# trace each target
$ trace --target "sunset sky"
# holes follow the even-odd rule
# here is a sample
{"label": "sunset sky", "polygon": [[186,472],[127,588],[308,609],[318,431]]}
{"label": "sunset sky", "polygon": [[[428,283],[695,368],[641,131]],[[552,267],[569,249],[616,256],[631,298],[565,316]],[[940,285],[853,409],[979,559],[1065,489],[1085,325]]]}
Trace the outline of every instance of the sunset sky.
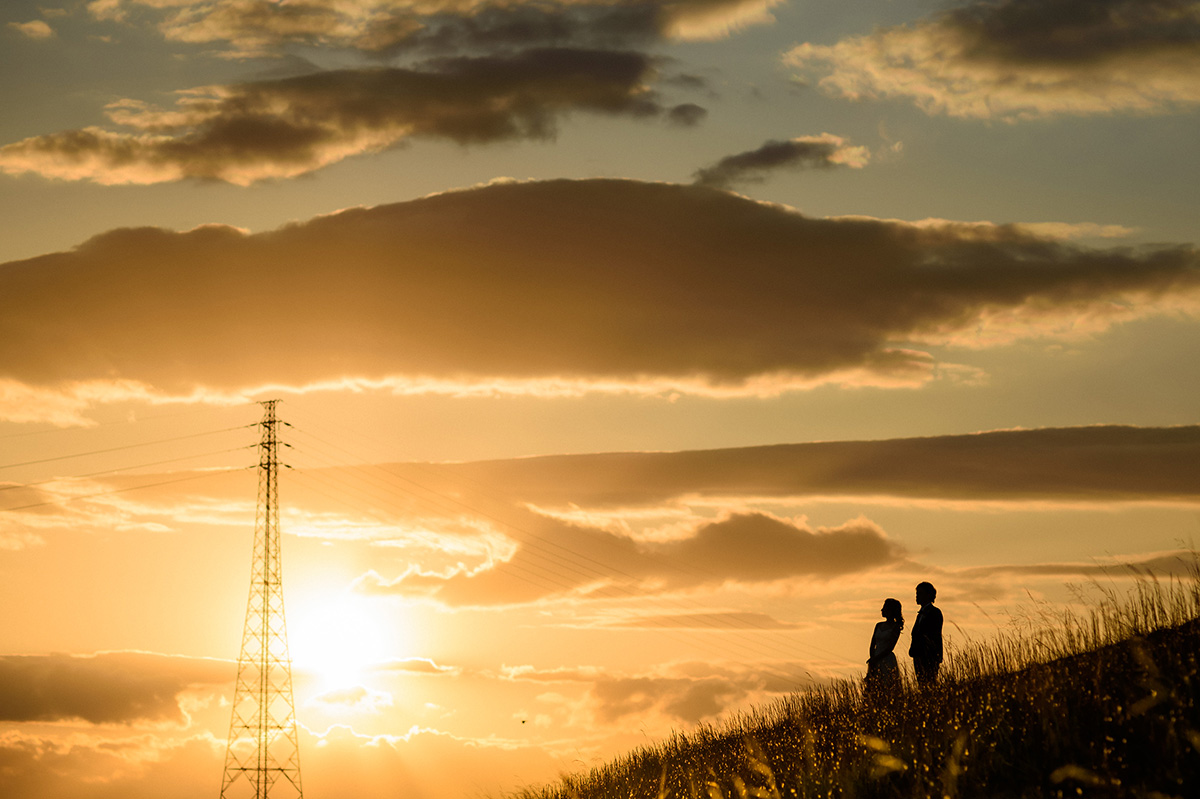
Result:
{"label": "sunset sky", "polygon": [[1135,569],[1175,575],[1200,530],[1200,4],[1191,0],[865,0],[841,3],[795,0],[10,0],[0,5],[0,643],[0,796],[215,799],[219,792],[254,534],[259,400],[278,398],[287,466],[281,478],[284,579],[305,792],[310,797],[498,797],[830,679],[860,676],[882,599],[894,595],[915,619],[914,584],[936,584],[951,651],[1127,583]]}

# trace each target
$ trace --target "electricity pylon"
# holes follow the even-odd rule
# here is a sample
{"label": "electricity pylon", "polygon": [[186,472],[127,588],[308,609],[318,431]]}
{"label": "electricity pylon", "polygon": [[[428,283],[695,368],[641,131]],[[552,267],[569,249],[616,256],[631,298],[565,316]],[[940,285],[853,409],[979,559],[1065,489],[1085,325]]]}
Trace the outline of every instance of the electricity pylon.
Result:
{"label": "electricity pylon", "polygon": [[263,401],[264,413],[260,426],[258,497],[250,588],[238,669],[220,799],[302,799],[298,742],[282,590],[278,495],[279,445],[275,407],[278,400]]}

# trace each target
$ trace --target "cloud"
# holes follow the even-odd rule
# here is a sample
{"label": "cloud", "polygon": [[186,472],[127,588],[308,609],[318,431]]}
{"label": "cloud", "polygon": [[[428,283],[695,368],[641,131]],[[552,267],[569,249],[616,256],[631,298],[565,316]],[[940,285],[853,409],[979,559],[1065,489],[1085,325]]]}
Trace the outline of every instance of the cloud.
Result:
{"label": "cloud", "polygon": [[[110,402],[133,401],[154,404],[164,400],[143,384],[125,380],[108,380],[80,381],[56,386],[52,391],[12,380],[0,379],[0,418],[15,422],[44,422],[62,427],[75,426],[90,426],[95,424],[84,415],[91,405]],[[207,401],[218,403],[221,399],[211,396]],[[195,396],[193,400],[203,399]]]}
{"label": "cloud", "polygon": [[720,679],[698,680],[636,677],[632,678],[608,678],[599,680],[591,690],[591,698],[596,713],[602,722],[611,724],[629,716],[644,716],[653,710],[691,724],[719,715],[728,707],[746,698],[749,692],[746,686]]}
{"label": "cloud", "polygon": [[1190,578],[1195,576],[1200,563],[1194,550],[1181,549],[1176,551],[1157,553],[1147,556],[1132,557],[1126,556],[1097,559],[1084,563],[1000,564],[962,570],[959,575],[972,578],[1002,575],[1068,577],[1143,577],[1149,575],[1168,578]]}
{"label": "cloud", "polygon": [[[523,740],[461,737],[432,729],[413,726],[402,735],[363,735],[346,725],[336,725],[316,734],[301,725],[298,730],[303,761],[304,788],[312,795],[351,796],[373,799],[399,795],[427,799],[479,794],[502,795],[519,789],[516,778],[550,782],[562,765],[540,747]],[[82,735],[55,730],[37,735],[9,730],[0,733],[0,795],[17,799],[57,796],[79,799],[158,799],[169,785],[171,796],[180,799],[201,799],[212,794],[213,777],[220,778],[225,747],[224,739],[208,733],[170,739],[161,732],[155,735]]]}
{"label": "cloud", "polygon": [[[1194,464],[1200,460],[1200,426],[1145,428],[1125,426],[1084,427],[997,431],[976,434],[867,441],[826,442],[696,451],[566,455],[438,466],[450,485],[476,482],[515,500],[554,508],[635,508],[685,500],[787,497],[883,497],[964,501],[1114,504],[1122,502],[1197,503],[1200,493],[1194,477]],[[413,479],[430,480],[413,470]]]}
{"label": "cloud", "polygon": [[69,251],[0,265],[0,380],[64,392],[89,381],[126,381],[162,397],[237,396],[262,388],[369,385],[403,391],[539,392],[546,384],[592,390],[764,396],[823,384],[913,387],[933,379],[939,364],[913,344],[991,348],[1024,338],[1077,338],[1134,318],[1196,311],[1200,258],[1192,246],[1096,250],[1034,235],[1018,227],[977,223],[914,224],[872,219],[810,219],[793,210],[706,188],[619,180],[499,183],[398,204],[349,210],[256,235],[217,225],[180,233],[151,228],[111,230]]}
{"label": "cloud", "polygon": [[35,20],[24,23],[9,22],[8,27],[17,31],[24,36],[30,39],[37,40],[44,40],[54,37],[55,33],[49,24],[42,20]]}
{"label": "cloud", "polygon": [[666,39],[717,39],[748,26],[773,22],[769,10],[783,0],[562,0],[546,2],[487,2],[438,0],[416,3],[399,0],[360,0],[350,3],[327,0],[309,0],[280,5],[260,0],[169,0],[100,0],[88,6],[96,19],[133,21],[139,11],[154,18],[158,30],[168,41],[227,46],[226,56],[247,57],[277,53],[287,45],[347,49],[378,55],[411,50],[474,51],[545,45],[616,46]]}
{"label": "cloud", "polygon": [[838,166],[861,168],[869,161],[870,154],[866,147],[849,145],[842,137],[824,133],[819,136],[799,137],[784,141],[771,140],[754,150],[744,152],[722,158],[714,165],[700,169],[693,175],[696,184],[723,188],[739,183],[761,183],[769,172],[780,169],[832,168]]}
{"label": "cloud", "polygon": [[813,528],[763,513],[738,513],[700,527],[692,537],[655,547],[654,551],[675,568],[691,571],[693,578],[676,578],[685,583],[709,583],[728,580],[747,583],[778,580],[799,576],[825,578],[852,573],[893,563],[902,556],[904,550],[888,540],[882,530],[868,520],[858,519],[834,528]]}
{"label": "cloud", "polygon": [[819,79],[820,88],[832,94],[853,99],[895,97],[910,99],[927,112],[959,117],[1023,119],[1063,114],[1168,113],[1193,109],[1200,101],[1200,9],[1191,0],[1000,0],[971,2],[908,25],[890,27],[828,45],[802,44],[787,53],[786,62]]}
{"label": "cloud", "polygon": [[364,735],[345,725],[335,725],[324,732],[301,740],[305,790],[313,795],[369,797],[403,796],[427,799],[485,794],[503,795],[516,791],[515,776],[500,777],[496,775],[521,775],[524,780],[535,774],[549,782],[561,767],[543,748],[518,739],[458,736],[444,731],[413,725],[401,735]]}
{"label": "cloud", "polygon": [[180,705],[180,694],[199,685],[221,685],[234,680],[233,664],[222,661],[167,656],[136,652],[112,652],[86,656],[63,655],[0,655],[0,721],[27,722],[81,719],[94,724],[128,724],[139,721],[184,723],[187,717]]}
{"label": "cloud", "polygon": [[501,678],[506,680],[542,683],[589,683],[594,681],[604,673],[600,668],[588,666],[572,667],[538,668],[528,664],[517,666],[503,666],[500,672]]}
{"label": "cloud", "polygon": [[428,658],[408,658],[406,659],[390,661],[374,666],[372,670],[384,672],[397,672],[421,674],[448,675],[457,674],[462,670],[451,666],[440,665]]}
{"label": "cloud", "polygon": [[318,704],[377,713],[383,708],[393,707],[393,698],[390,694],[361,686],[350,687],[331,690],[318,695],[309,700],[307,704]]}
{"label": "cloud", "polygon": [[[769,567],[802,569],[801,546],[823,542],[802,519],[744,516],[758,508],[804,507],[815,500],[968,509],[1114,509],[1133,503],[1177,507],[1200,504],[1193,464],[1200,460],[1200,427],[1143,428],[1122,426],[1092,426],[871,441],[824,442],[676,452],[606,453],[445,464],[388,464],[371,468],[369,479],[380,487],[393,486],[391,502],[347,522],[316,528],[311,521],[345,482],[364,479],[361,468],[291,471],[299,497],[285,518],[287,534],[387,544],[387,556],[401,558],[400,571],[365,571],[356,582],[358,592],[431,597],[448,604],[497,605],[574,597],[630,598],[652,591],[690,590],[689,581],[747,580],[756,585],[770,581]],[[236,469],[106,478],[108,494],[88,500],[0,514],[0,547],[19,549],[94,529],[162,531],[188,523],[224,525],[253,523],[253,475]],[[896,562],[897,553],[871,523],[859,520],[831,529],[845,554],[854,541],[865,542],[857,564],[871,569],[867,556],[874,552],[878,566]],[[689,611],[670,619],[576,615],[583,626],[702,624],[712,631],[743,625],[715,610],[696,619]],[[741,534],[763,552],[776,546],[797,556],[739,576],[740,562],[721,553]],[[7,508],[56,500],[62,495],[0,484],[0,504]],[[457,673],[450,667],[412,658],[379,667],[416,673]],[[413,488],[439,506],[409,502]],[[837,547],[817,552],[828,568]]]}
{"label": "cloud", "polygon": [[220,773],[221,757],[217,742],[211,735],[202,734],[180,738],[166,738],[162,734],[110,737],[77,734],[30,734],[10,729],[0,733],[0,794],[15,799],[30,799],[34,797],[69,796],[78,799],[109,799],[114,796],[130,799],[152,799],[162,794],[164,783],[177,786],[171,793],[180,799],[202,799],[212,774]]}
{"label": "cloud", "polygon": [[[135,531],[153,533],[170,532],[183,524],[230,525],[243,526],[253,519],[253,503],[247,500],[245,492],[251,486],[242,468],[189,470],[153,475],[132,475],[110,474],[127,470],[104,470],[105,477],[54,478],[29,484],[0,482],[0,549],[21,549],[40,545],[53,536]],[[174,463],[194,459],[202,454],[169,459],[161,463]],[[218,449],[207,454],[214,455],[224,454]],[[240,447],[234,447],[224,451],[231,454]]]}
{"label": "cloud", "polygon": [[[648,590],[676,590],[682,576],[655,577],[658,567],[690,568],[688,559],[720,563],[690,577],[732,576],[713,541],[684,543],[724,513],[729,531],[746,522],[736,514],[763,508],[801,507],[816,500],[967,509],[1111,509],[1134,503],[1176,507],[1200,504],[1192,466],[1200,457],[1200,427],[1143,428],[1123,426],[1091,426],[886,440],[829,442],[674,452],[606,453],[445,464],[387,464],[370,468],[371,482],[396,487],[387,506],[319,521],[342,502],[326,495],[365,476],[360,468],[290,471],[302,499],[289,510],[285,530],[291,535],[383,545],[405,565],[400,573],[364,572],[355,587],[366,593],[401,593],[488,605],[533,602],[546,597],[639,595]],[[53,488],[0,485],[0,505],[6,508],[37,507],[0,514],[0,547],[21,550],[61,536],[94,530],[155,531],[178,529],[182,524],[243,525],[253,520],[253,476],[239,470],[106,477],[104,483],[55,480]],[[749,532],[766,549],[770,532],[810,529],[800,519],[757,519],[766,529]],[[619,619],[616,623],[667,626],[695,621],[718,629],[722,615],[706,613],[704,618]],[[390,665],[398,670],[450,673],[418,658]],[[598,614],[578,623],[601,627],[615,620]],[[438,497],[437,507],[411,500],[414,486],[424,498]],[[562,547],[578,542],[583,558]],[[59,506],[63,496],[91,496]],[[302,434],[294,443],[302,452],[308,445]]]}
{"label": "cloud", "polygon": [[693,127],[699,124],[707,117],[708,113],[707,109],[693,103],[684,103],[671,108],[667,115],[668,121],[682,127]]}
{"label": "cloud", "polygon": [[663,112],[647,85],[654,72],[653,59],[639,53],[590,50],[541,49],[500,56],[444,58],[413,68],[385,68],[331,71],[266,81],[184,90],[174,109],[160,109],[132,99],[110,104],[108,117],[128,130],[117,132],[96,127],[32,137],[0,147],[0,170],[14,174],[30,172],[57,179],[88,180],[103,184],[149,184],[193,178],[247,185],[261,180],[294,177],[350,157],[394,147],[411,138],[439,138],[467,145],[519,139],[552,139],[560,116],[577,111],[636,117],[654,116]]}
{"label": "cloud", "polygon": [[580,683],[588,686],[585,704],[595,723],[615,724],[628,717],[637,716],[643,725],[650,715],[661,715],[672,721],[693,724],[713,719],[731,710],[752,696],[760,701],[791,692],[814,681],[805,663],[779,662],[750,667],[710,663],[684,662],[672,664],[642,674],[621,674],[587,667],[574,669],[539,669],[529,666],[508,667],[505,671],[509,679],[550,683]]}
{"label": "cloud", "polygon": [[1043,223],[1024,223],[1019,226],[1034,235],[1049,238],[1065,239],[1088,238],[1120,238],[1132,235],[1136,230],[1127,226],[1111,224],[1081,223],[1041,222]]}
{"label": "cloud", "polygon": [[531,515],[522,525],[505,529],[519,544],[511,556],[473,571],[458,570],[440,575],[410,569],[392,581],[372,572],[359,578],[355,588],[365,593],[429,597],[447,606],[523,605],[551,598],[613,599],[721,586],[728,583],[754,585],[798,578],[829,579],[898,563],[904,551],[869,520],[858,519],[834,528],[812,528],[804,523],[760,513],[740,513],[696,524],[689,534],[665,543],[641,543],[601,530]]}

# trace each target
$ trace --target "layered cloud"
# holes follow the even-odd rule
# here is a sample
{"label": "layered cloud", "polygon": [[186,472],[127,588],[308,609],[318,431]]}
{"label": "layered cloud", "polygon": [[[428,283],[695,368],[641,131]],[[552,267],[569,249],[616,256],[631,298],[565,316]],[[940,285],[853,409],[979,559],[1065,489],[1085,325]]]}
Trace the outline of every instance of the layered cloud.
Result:
{"label": "layered cloud", "polygon": [[[1193,465],[1200,460],[1200,427],[1088,426],[901,439],[790,444],[710,450],[581,454],[460,463],[308,468],[302,465],[311,438],[293,434],[295,468],[288,477],[304,501],[291,504],[286,522],[289,535],[359,543],[402,551],[429,572],[444,575],[481,568],[511,557],[524,533],[555,539],[564,527],[591,540],[611,542],[619,558],[640,546],[674,545],[712,524],[712,512],[733,512],[761,505],[803,503],[818,499],[866,499],[879,502],[1104,507],[1133,503],[1174,506],[1200,503]],[[246,525],[252,518],[253,477],[240,470],[94,478],[68,490],[72,481],[56,480],[54,490],[0,483],[0,499],[12,523],[0,530],[13,536],[12,548],[20,548],[22,537],[101,528],[134,531],[168,530],[180,524]],[[365,483],[372,493],[371,511],[344,495],[347,486]],[[707,545],[689,544],[725,567],[715,534]],[[437,671],[440,667],[420,660],[393,664],[395,669]],[[786,521],[754,519],[768,531],[787,532]],[[655,620],[667,626],[686,625],[689,616]],[[749,521],[733,515],[725,527],[735,528]]]}
{"label": "layered cloud", "polygon": [[220,774],[221,758],[218,742],[210,735],[204,734],[177,739],[156,735],[121,736],[30,734],[9,730],[0,733],[0,792],[15,799],[55,796],[70,796],[76,799],[103,799],[117,795],[129,799],[150,799],[162,795],[164,784],[173,785],[172,794],[182,799],[200,799],[211,790],[212,773]]}
{"label": "layered cloud", "polygon": [[[293,487],[284,529],[291,535],[322,536],[304,524],[328,505],[340,507],[347,521],[324,533],[328,539],[371,546],[371,569],[358,578],[355,588],[366,595],[404,597],[448,607],[491,608],[534,604],[575,605],[569,626],[591,629],[696,630],[718,633],[798,629],[792,620],[696,602],[719,590],[763,596],[815,585],[876,579],[914,565],[904,542],[862,517],[823,527],[779,509],[808,507],[816,500],[917,507],[950,505],[962,509],[1118,509],[1135,503],[1194,508],[1200,501],[1194,466],[1200,459],[1200,427],[1148,428],[1098,426],[875,441],[833,442],[698,451],[571,455],[456,464],[410,464],[289,471]],[[112,482],[114,500],[123,486],[152,485],[118,517],[125,530],[160,528],[176,516],[227,525],[230,514],[197,513],[195,509],[231,507],[226,494],[247,495],[254,487],[244,482],[165,480],[145,475]],[[998,567],[980,570],[979,577],[1013,574],[1040,576],[1100,574],[1107,562]],[[453,675],[457,670],[421,657],[377,664],[375,673]],[[76,531],[109,523],[110,507],[86,503],[55,523]],[[1120,560],[1164,573],[1183,570],[1172,553],[1140,561]],[[291,457],[304,459],[304,440],[298,437]],[[201,489],[217,492],[205,503],[193,494]],[[249,508],[239,508],[243,525]]]}
{"label": "layered cloud", "polygon": [[149,18],[167,40],[223,47],[229,56],[246,57],[273,53],[288,45],[350,49],[371,54],[388,54],[412,49],[437,50],[502,49],[508,47],[553,44],[616,45],[661,39],[719,39],[745,26],[772,22],[769,10],[783,0],[552,0],[548,2],[490,2],[483,0],[360,0],[353,2],[318,0],[278,4],[260,0],[95,0],[88,6],[94,18],[134,23]]}
{"label": "layered cloud", "polygon": [[829,579],[898,563],[903,559],[904,550],[867,519],[858,519],[834,528],[811,528],[807,524],[762,513],[741,513],[698,524],[685,535],[666,543],[639,542],[601,530],[533,516],[520,527],[507,527],[519,544],[510,557],[470,570],[464,568],[438,574],[411,569],[392,581],[370,571],[355,586],[364,593],[430,597],[449,606],[516,605],[554,597],[613,599],[733,584],[754,585],[798,578]]}
{"label": "layered cloud", "polygon": [[911,99],[927,112],[960,117],[1019,119],[1063,114],[1162,113],[1192,109],[1200,102],[1200,7],[1188,0],[976,0],[912,24],[885,28],[830,45],[802,44],[788,53],[785,59],[831,94],[854,99],[888,97]]}
{"label": "layered cloud", "polygon": [[184,723],[186,716],[180,705],[180,694],[194,687],[220,685],[231,682],[234,676],[232,665],[228,662],[130,652],[114,652],[85,656],[62,655],[0,655],[0,721],[45,721],[82,720],[96,724],[126,724],[139,721]]}
{"label": "layered cloud", "polygon": [[[374,798],[401,795],[412,797],[450,797],[477,794],[483,785],[492,795],[517,789],[515,773],[526,779],[551,780],[560,766],[544,749],[521,740],[458,737],[437,730],[413,726],[401,735],[364,735],[341,723],[317,734],[300,726],[304,787],[314,795],[349,795]],[[220,780],[224,751],[224,736],[208,733],[175,738],[159,735],[108,737],[45,733],[35,734],[0,730],[0,789],[6,797],[70,796],[76,799],[155,799],[167,792],[181,799],[200,799],[213,793],[214,780]]]}
{"label": "layered cloud", "polygon": [[[106,531],[162,533],[193,522],[208,525],[245,525],[253,516],[252,505],[245,495],[250,484],[240,470],[211,469],[132,477],[119,474],[128,468],[103,470],[93,477],[53,479],[27,484],[0,481],[0,549],[21,549],[42,544],[46,537],[68,531],[76,534]],[[180,464],[210,454],[234,453],[243,446],[168,459],[164,463]],[[324,519],[306,516],[293,520],[299,534],[305,534],[305,523],[317,528]]]}
{"label": "layered cloud", "polygon": [[[674,453],[625,453],[537,458],[439,466],[410,470],[398,465],[396,474],[447,500],[449,509],[477,504],[482,495],[510,497],[513,507],[484,514],[514,544],[503,556],[437,571],[412,566],[395,578],[369,571],[356,584],[360,592],[430,598],[447,606],[518,605],[552,599],[622,600],[687,593],[732,585],[757,591],[787,581],[835,580],[911,564],[904,548],[867,519],[859,518],[833,528],[813,528],[804,519],[782,518],[753,508],[814,498],[867,498],[882,502],[950,502],[974,505],[1111,507],[1121,503],[1194,504],[1199,501],[1192,465],[1200,454],[1200,428],[1088,427],[862,442],[837,442]],[[788,625],[770,619],[658,606],[632,619],[602,618],[591,626],[722,630],[781,629]],[[1081,567],[1056,565],[1036,573],[1079,575]],[[565,514],[520,511],[520,505],[573,509]],[[706,509],[726,508],[718,519],[705,518]],[[1145,567],[1162,570],[1165,562],[1154,561]],[[655,510],[648,518],[638,508]]]}
{"label": "layered cloud", "polygon": [[1200,258],[1193,247],[1095,250],[1039,236],[1017,226],[807,218],[789,208],[756,202],[709,188],[615,180],[500,183],[392,205],[347,211],[255,235],[216,225],[179,233],[150,228],[112,230],[68,252],[0,265],[0,381],[67,393],[81,383],[107,381],[163,396],[237,395],[260,387],[378,386],[404,391],[688,391],[713,395],[763,395],[824,384],[915,387],[931,379],[938,365],[921,345],[998,346],[1025,337],[1080,337],[1132,318],[1196,311]]}
{"label": "layered cloud", "polygon": [[681,498],[796,497],[883,497],[942,500],[1110,504],[1120,502],[1194,503],[1200,500],[1194,464],[1200,461],[1200,427],[1142,428],[1121,425],[986,432],[977,434],[868,441],[827,442],[699,451],[569,455],[439,466],[449,481],[477,481],[524,502],[550,507],[623,508],[669,503]]}
{"label": "layered cloud", "polygon": [[1182,549],[1143,556],[1107,557],[1086,562],[1023,564],[1004,564],[978,567],[962,570],[959,574],[971,578],[987,578],[999,575],[1013,575],[1023,577],[1059,577],[1110,578],[1122,576],[1133,577],[1145,576],[1185,578],[1194,577],[1200,567],[1200,561],[1195,550]]}
{"label": "layered cloud", "polygon": [[29,172],[63,180],[88,180],[103,184],[150,184],[189,178],[218,180],[243,185],[266,179],[294,177],[352,156],[392,148],[414,137],[446,139],[462,144],[482,144],[506,140],[552,138],[561,115],[579,111],[634,117],[655,116],[665,112],[648,86],[655,70],[652,58],[638,53],[559,48],[531,50],[509,55],[447,58],[414,67],[327,71],[278,80],[199,88],[181,92],[175,108],[159,109],[131,99],[110,104],[107,114],[122,130],[93,127],[32,137],[0,147],[0,171],[16,174]]}
{"label": "layered cloud", "polygon": [[693,177],[696,184],[716,187],[726,187],[740,183],[761,183],[771,171],[839,167],[863,168],[871,157],[866,147],[850,145],[843,137],[825,133],[818,136],[799,137],[784,141],[772,140],[755,149],[724,157],[714,164],[697,171]]}

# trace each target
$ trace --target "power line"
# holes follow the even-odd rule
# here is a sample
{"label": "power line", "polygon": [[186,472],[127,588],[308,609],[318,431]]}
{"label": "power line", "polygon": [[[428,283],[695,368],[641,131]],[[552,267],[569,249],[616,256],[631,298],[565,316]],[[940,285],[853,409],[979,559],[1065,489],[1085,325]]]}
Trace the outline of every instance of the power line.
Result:
{"label": "power line", "polygon": [[36,487],[66,480],[79,479],[114,474],[127,471],[195,459],[251,449],[257,445],[239,447],[202,453],[123,467],[63,477],[58,477],[30,483],[11,483],[0,486],[0,491]]}
{"label": "power line", "polygon": [[257,426],[255,423],[251,425],[242,425],[218,430],[208,431],[145,442],[66,455],[11,464],[0,465],[0,469],[14,468],[18,467],[48,463],[93,455],[102,454],[173,442],[244,429]]}

